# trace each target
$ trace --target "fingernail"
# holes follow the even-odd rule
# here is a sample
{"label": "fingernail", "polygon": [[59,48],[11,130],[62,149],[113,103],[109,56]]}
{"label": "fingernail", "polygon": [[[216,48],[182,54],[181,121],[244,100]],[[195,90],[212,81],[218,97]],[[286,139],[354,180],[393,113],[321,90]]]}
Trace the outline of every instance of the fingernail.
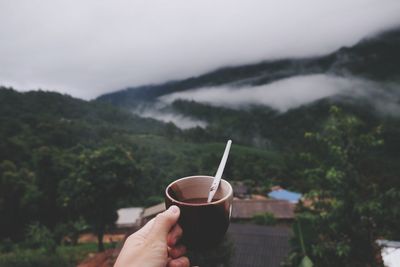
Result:
{"label": "fingernail", "polygon": [[168,209],[174,213],[178,213],[179,212],[179,208],[177,206],[173,205]]}

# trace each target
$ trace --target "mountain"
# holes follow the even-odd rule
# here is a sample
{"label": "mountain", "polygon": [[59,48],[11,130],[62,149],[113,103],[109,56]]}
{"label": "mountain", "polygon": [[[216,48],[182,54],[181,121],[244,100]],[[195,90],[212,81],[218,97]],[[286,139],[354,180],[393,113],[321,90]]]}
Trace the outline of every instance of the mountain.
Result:
{"label": "mountain", "polygon": [[137,134],[154,133],[160,133],[165,128],[164,124],[152,119],[145,119],[107,104],[85,101],[57,93],[40,91],[34,91],[23,93],[18,92],[10,88],[0,87],[0,160],[7,159],[18,163],[25,158],[29,158],[32,151],[43,146],[55,146],[66,150],[79,144],[91,146],[100,143],[111,136],[128,132]]}
{"label": "mountain", "polygon": [[[400,146],[400,139],[395,137],[399,133],[400,95],[400,27],[365,39],[351,47],[344,47],[328,55],[310,58],[288,59],[261,62],[257,64],[224,68],[198,76],[179,81],[172,81],[164,84],[135,87],[100,96],[96,101],[105,102],[128,109],[140,115],[173,122],[182,128],[193,129],[185,132],[189,135],[195,131],[197,140],[222,140],[230,138],[245,145],[267,148],[288,149],[298,143],[306,131],[314,131],[320,129],[327,117],[331,105],[338,105],[346,112],[358,115],[370,128],[383,123],[390,131],[391,141]],[[294,104],[293,94],[300,98],[309,97]],[[319,97],[312,97],[326,90],[327,94],[322,93]],[[165,97],[177,96],[166,102]],[[334,84],[328,89],[322,87],[330,84]],[[336,85],[346,89],[335,89]],[[193,124],[183,124],[183,120]],[[299,91],[296,87],[305,87]],[[202,128],[193,128],[197,125]]]}
{"label": "mountain", "polygon": [[351,47],[344,47],[330,54],[323,56],[309,58],[291,59],[285,59],[273,61],[265,61],[260,63],[242,66],[228,67],[198,76],[178,81],[173,81],[157,85],[147,85],[136,87],[132,87],[119,91],[103,95],[97,98],[97,100],[111,103],[117,105],[131,107],[143,101],[151,101],[160,96],[183,91],[204,87],[209,87],[225,85],[229,85],[235,87],[264,85],[282,79],[299,75],[326,74],[342,76],[355,76],[381,82],[391,81],[400,82],[400,28],[382,33],[376,36],[372,36],[363,40]]}
{"label": "mountain", "polygon": [[[176,178],[194,174],[213,174],[220,159],[220,154],[224,147],[225,139],[210,135],[203,131],[189,130],[183,131],[171,124],[166,124],[150,118],[142,118],[123,109],[95,101],[85,101],[58,93],[41,91],[21,92],[0,86],[0,189],[6,188],[7,182],[12,180],[3,179],[2,170],[27,170],[37,178],[33,179],[24,174],[23,179],[30,179],[40,187],[46,184],[55,192],[59,181],[70,177],[78,166],[80,157],[89,151],[96,155],[103,150],[123,149],[134,161],[141,174],[135,178],[136,189],[123,205],[144,204],[154,204],[154,196],[157,204],[166,185]],[[275,173],[282,168],[279,153],[240,145],[236,142],[230,156],[230,165],[226,168],[225,173],[238,179],[251,174],[249,179],[261,181],[266,172]],[[255,163],[260,166],[254,168]],[[35,220],[34,216],[28,220]],[[8,228],[1,228],[8,232]]]}

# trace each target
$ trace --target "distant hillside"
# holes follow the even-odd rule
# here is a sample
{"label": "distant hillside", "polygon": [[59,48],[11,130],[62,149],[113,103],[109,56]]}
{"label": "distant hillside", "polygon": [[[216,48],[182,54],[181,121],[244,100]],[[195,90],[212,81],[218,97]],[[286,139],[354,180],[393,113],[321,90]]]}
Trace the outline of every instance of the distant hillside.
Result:
{"label": "distant hillside", "polygon": [[[128,132],[140,134],[147,133],[157,133],[163,130],[164,124],[152,119],[142,118],[107,104],[83,101],[69,96],[51,92],[35,91],[20,93],[8,88],[0,87],[0,138],[0,159],[7,158],[17,162],[31,152],[25,148],[33,149],[45,145],[53,145],[62,148],[69,148],[79,144],[96,145],[112,134]],[[15,158],[9,157],[15,153]]]}
{"label": "distant hillside", "polygon": [[[38,91],[21,93],[9,88],[0,87],[0,240],[10,239],[17,241],[24,239],[29,225],[38,222],[55,232],[59,224],[65,227],[71,220],[80,219],[89,212],[85,209],[78,209],[75,204],[69,205],[69,201],[77,196],[92,200],[94,196],[100,196],[117,208],[121,207],[141,205],[152,205],[161,201],[166,185],[177,178],[198,174],[214,175],[224,147],[225,139],[209,134],[202,130],[191,130],[183,131],[173,125],[139,117],[126,110],[103,103],[85,101],[57,93]],[[232,149],[224,175],[231,180],[246,179],[261,186],[267,183],[272,183],[278,173],[282,173],[283,166],[280,152],[244,146],[238,141]],[[130,188],[114,186],[126,182],[130,184]],[[108,191],[107,199],[103,196]],[[86,187],[85,193],[80,192]],[[98,206],[104,208],[104,203]]]}
{"label": "distant hillside", "polygon": [[[77,165],[76,161],[83,152],[112,147],[120,147],[130,152],[142,173],[136,180],[137,189],[125,203],[152,201],[150,196],[157,196],[157,202],[167,183],[175,178],[196,174],[214,174],[226,141],[224,134],[208,133],[201,129],[183,131],[173,125],[160,122],[153,119],[142,118],[130,112],[111,105],[94,101],[90,102],[53,92],[35,91],[21,93],[10,88],[0,87],[0,172],[3,164],[29,169],[40,178],[44,173],[52,179],[68,179]],[[230,163],[227,167],[225,173],[234,179],[246,178],[254,180],[262,180],[266,172],[274,173],[281,168],[280,154],[275,151],[256,148],[240,145],[243,141],[237,140],[231,153]],[[57,165],[51,172],[38,170],[38,160],[44,154],[50,157],[44,167],[53,168],[52,161]],[[260,166],[255,168],[254,163]]]}
{"label": "distant hillside", "polygon": [[[158,85],[150,85],[128,89],[100,96],[96,101],[111,103],[150,117],[160,118],[166,121],[174,116],[178,118],[177,123],[182,117],[202,122],[203,127],[184,132],[188,135],[196,133],[192,140],[223,140],[231,137],[237,142],[247,145],[266,148],[275,148],[284,149],[300,143],[305,131],[318,130],[327,118],[329,109],[332,104],[342,107],[345,112],[355,114],[364,120],[370,128],[381,123],[387,125],[394,143],[400,145],[400,140],[395,137],[399,130],[399,118],[396,114],[400,112],[400,29],[396,29],[363,40],[352,47],[344,47],[333,53],[320,57],[297,59],[284,59],[276,61],[268,61],[251,65],[223,68],[200,76]],[[240,108],[220,105],[213,105],[199,101],[195,97],[191,100],[177,98],[171,102],[160,101],[159,97],[178,92],[192,92],[196,89],[206,87],[215,87],[215,92],[221,88],[231,88],[231,92],[235,92],[235,88],[248,88],[247,93],[251,94],[251,90],[259,85],[266,85],[295,76],[314,74],[327,74],[333,77],[346,77],[351,89],[353,80],[362,81],[357,91],[351,91],[347,94],[321,98],[311,102],[291,108],[285,112],[280,112],[266,105],[249,105]],[[316,87],[311,89],[316,92],[322,88]],[[268,86],[262,90],[269,90]]]}
{"label": "distant hillside", "polygon": [[150,101],[162,95],[203,87],[216,86],[229,84],[235,86],[252,85],[250,86],[266,84],[281,79],[297,75],[319,74],[324,73],[343,76],[351,75],[379,81],[400,81],[400,29],[396,29],[381,34],[377,36],[370,37],[361,41],[353,47],[344,47],[333,53],[324,56],[311,58],[289,59],[285,59],[274,61],[267,61],[250,65],[223,68],[209,73],[179,81],[173,81],[163,84],[134,87],[103,95],[97,98],[98,100],[128,107],[133,106],[143,101]]}

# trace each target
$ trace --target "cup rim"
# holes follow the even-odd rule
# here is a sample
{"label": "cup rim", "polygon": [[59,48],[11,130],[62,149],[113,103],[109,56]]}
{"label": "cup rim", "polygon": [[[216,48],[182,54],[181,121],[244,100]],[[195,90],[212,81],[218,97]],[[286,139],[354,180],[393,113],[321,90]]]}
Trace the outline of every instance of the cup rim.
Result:
{"label": "cup rim", "polygon": [[179,201],[174,198],[171,197],[168,192],[169,188],[174,184],[180,181],[185,180],[202,177],[205,178],[209,178],[214,179],[214,177],[206,175],[195,175],[193,176],[189,176],[181,178],[172,182],[166,187],[165,191],[165,195],[172,201],[177,203],[181,205],[190,206],[206,206],[214,204],[218,204],[223,202],[227,200],[233,194],[233,190],[231,184],[227,181],[226,180],[221,178],[221,179],[220,183],[225,181],[228,186],[228,193],[222,198],[218,200],[210,202],[211,203],[190,203]]}

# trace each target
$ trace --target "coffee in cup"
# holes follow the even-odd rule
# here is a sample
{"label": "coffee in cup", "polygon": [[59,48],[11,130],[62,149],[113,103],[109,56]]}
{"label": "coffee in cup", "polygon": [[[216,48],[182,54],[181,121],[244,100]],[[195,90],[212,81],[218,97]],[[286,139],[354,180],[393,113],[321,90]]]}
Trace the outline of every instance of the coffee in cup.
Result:
{"label": "coffee in cup", "polygon": [[182,243],[188,247],[194,249],[202,249],[214,247],[222,240],[228,228],[231,214],[232,207],[233,191],[231,186],[227,181],[222,179],[213,200],[207,204],[207,199],[214,177],[208,176],[191,176],[179,179],[173,182],[166,188],[165,195],[165,202],[167,209],[172,205],[178,206],[181,211],[178,223],[182,227],[183,231]]}

